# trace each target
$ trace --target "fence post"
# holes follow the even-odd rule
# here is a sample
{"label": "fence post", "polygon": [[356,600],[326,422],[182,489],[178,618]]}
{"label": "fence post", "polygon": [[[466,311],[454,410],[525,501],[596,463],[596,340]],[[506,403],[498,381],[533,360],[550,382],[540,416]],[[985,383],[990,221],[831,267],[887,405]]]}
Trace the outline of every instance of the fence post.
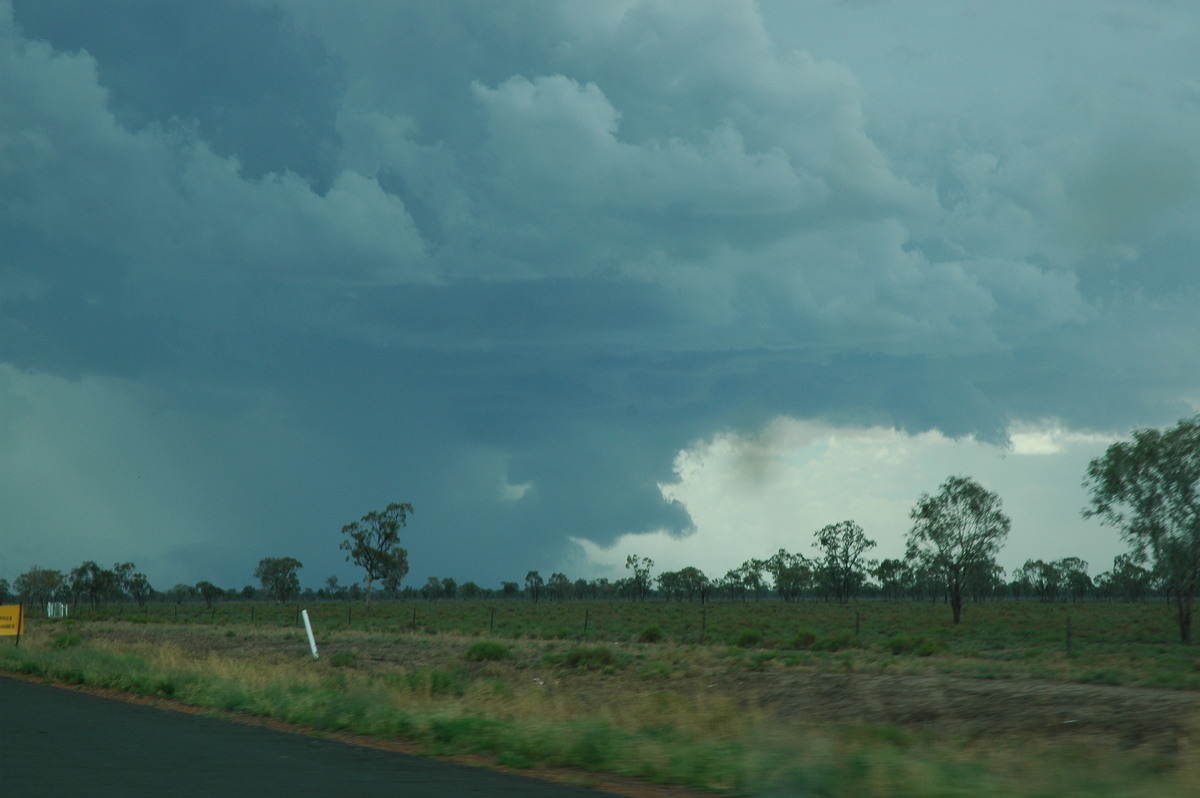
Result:
{"label": "fence post", "polygon": [[588,633],[589,619],[590,609],[585,607],[585,616],[583,630],[583,635],[585,639]]}

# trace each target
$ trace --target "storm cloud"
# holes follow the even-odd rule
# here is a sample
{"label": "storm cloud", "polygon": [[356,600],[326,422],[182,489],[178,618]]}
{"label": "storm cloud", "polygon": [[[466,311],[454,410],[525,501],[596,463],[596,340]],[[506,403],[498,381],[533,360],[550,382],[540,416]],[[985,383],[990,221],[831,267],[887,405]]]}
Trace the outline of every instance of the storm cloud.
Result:
{"label": "storm cloud", "polygon": [[406,540],[414,571],[492,583],[577,561],[579,539],[604,548],[629,535],[655,533],[686,540],[696,521],[676,495],[680,453],[724,435],[754,436],[780,418],[1008,444],[1014,423],[1051,419],[1065,428],[1106,433],[1170,422],[1200,406],[1200,247],[1200,52],[1182,36],[1200,17],[1187,5],[1114,2],[972,4],[679,2],[545,3],[401,2],[0,0],[0,525],[9,579],[35,563],[67,569],[84,559],[137,561],[156,585],[202,579],[243,585],[261,556],[295,556],[306,563],[305,584],[348,571],[335,547],[340,526],[393,500],[416,505]]}

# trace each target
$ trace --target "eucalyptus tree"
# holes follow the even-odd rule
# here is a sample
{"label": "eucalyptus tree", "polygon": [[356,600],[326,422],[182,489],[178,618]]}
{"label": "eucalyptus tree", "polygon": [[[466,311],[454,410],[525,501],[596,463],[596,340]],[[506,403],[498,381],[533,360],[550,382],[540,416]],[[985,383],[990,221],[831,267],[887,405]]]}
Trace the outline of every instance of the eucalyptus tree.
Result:
{"label": "eucalyptus tree", "polygon": [[914,524],[908,534],[909,556],[929,568],[945,586],[955,624],[960,624],[964,589],[993,568],[996,556],[1007,537],[1012,522],[1002,510],[1000,497],[970,478],[962,476],[950,476],[935,495],[923,494],[909,514]]}
{"label": "eucalyptus tree", "polygon": [[525,579],[526,591],[532,600],[537,603],[542,589],[545,583],[544,579],[537,570],[531,570],[527,572]]}
{"label": "eucalyptus tree", "polygon": [[885,558],[869,571],[878,582],[883,598],[891,601],[898,600],[902,595],[911,578],[911,573],[907,563],[903,560],[895,558]]}
{"label": "eucalyptus tree", "polygon": [[651,575],[651,570],[654,566],[654,561],[648,557],[641,557],[637,555],[627,555],[626,568],[632,571],[632,586],[637,599],[644,600],[650,592],[652,584]]}
{"label": "eucalyptus tree", "polygon": [[1173,603],[1182,643],[1190,643],[1194,597],[1200,580],[1200,414],[1180,421],[1171,429],[1146,428],[1133,431],[1130,440],[1111,444],[1103,455],[1090,461],[1083,484],[1090,492],[1090,501],[1083,511],[1084,517],[1097,517],[1103,523],[1117,528],[1138,559],[1150,559],[1153,572],[1159,577]]}
{"label": "eucalyptus tree", "polygon": [[804,592],[812,587],[816,572],[815,563],[801,553],[790,553],[781,548],[767,560],[762,563],[762,567],[773,577],[775,590],[782,601],[789,602],[800,597]]}
{"label": "eucalyptus tree", "polygon": [[58,599],[66,584],[65,580],[60,570],[44,569],[36,565],[16,578],[13,583],[13,590],[20,596],[22,601],[30,605],[42,605]]}
{"label": "eucalyptus tree", "polygon": [[94,561],[88,561],[84,562],[70,572],[69,581],[71,592],[76,602],[86,597],[94,607],[98,607],[105,600],[113,597],[117,594],[119,583],[118,577],[115,571],[103,568]]}
{"label": "eucalyptus tree", "polygon": [[207,581],[200,581],[194,586],[196,590],[205,602],[207,608],[211,609],[216,601],[225,596],[225,591],[211,582]]}
{"label": "eucalyptus tree", "polygon": [[390,586],[393,590],[399,587],[399,582],[409,571],[407,551],[400,546],[399,530],[406,526],[407,517],[415,511],[411,503],[391,503],[383,511],[371,511],[358,520],[344,526],[341,531],[345,537],[340,544],[341,549],[347,551],[346,562],[352,562],[363,569],[366,575],[365,596],[366,608],[370,608],[373,583],[377,580],[394,580]]}
{"label": "eucalyptus tree", "polygon": [[[259,580],[264,593],[282,603],[286,603],[290,597],[300,594],[300,586],[297,571],[303,567],[300,561],[290,556],[280,558],[262,558],[254,572],[254,576]],[[179,592],[181,587],[191,592],[195,588],[185,585],[177,585],[174,590]]]}
{"label": "eucalyptus tree", "polygon": [[827,525],[814,533],[815,542],[823,552],[820,567],[823,579],[839,603],[847,603],[855,596],[866,578],[866,569],[875,563],[864,560],[863,553],[876,546],[876,542],[866,537],[862,528],[851,519],[834,524]]}

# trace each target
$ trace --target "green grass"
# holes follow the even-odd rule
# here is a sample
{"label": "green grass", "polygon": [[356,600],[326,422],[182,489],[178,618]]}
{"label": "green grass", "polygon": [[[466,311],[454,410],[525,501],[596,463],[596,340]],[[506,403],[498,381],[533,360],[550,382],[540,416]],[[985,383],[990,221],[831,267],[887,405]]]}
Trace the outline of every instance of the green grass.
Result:
{"label": "green grass", "polygon": [[[0,645],[0,667],[71,684],[85,684],[171,698],[204,707],[270,716],[324,730],[403,737],[423,743],[431,753],[483,753],[510,767],[571,766],[748,795],[1186,796],[1199,773],[1188,757],[1165,762],[1134,752],[1106,755],[1028,740],[983,742],[943,740],[896,727],[854,728],[791,724],[718,701],[699,705],[677,690],[688,677],[705,669],[726,673],[793,669],[951,675],[989,680],[1032,678],[1088,684],[1200,690],[1200,649],[1178,645],[1172,617],[1163,604],[1052,604],[1001,602],[966,606],[962,625],[954,626],[944,604],[867,602],[848,605],[774,602],[714,603],[503,602],[377,603],[370,617],[359,617],[340,604],[306,606],[319,636],[341,650],[315,663],[309,659],[294,607],[231,604],[195,613],[168,604],[126,614],[124,624],[138,623],[137,634],[168,642],[158,648],[104,646],[103,631],[114,626],[77,617],[67,622],[34,621],[20,648]],[[171,653],[170,641],[198,638],[249,646],[262,639],[296,642],[294,655],[248,663],[214,655],[204,662]],[[458,646],[455,659],[433,665],[378,667],[370,647],[402,637],[416,646]],[[629,700],[595,703],[584,712],[562,692],[587,679],[621,680]]]}

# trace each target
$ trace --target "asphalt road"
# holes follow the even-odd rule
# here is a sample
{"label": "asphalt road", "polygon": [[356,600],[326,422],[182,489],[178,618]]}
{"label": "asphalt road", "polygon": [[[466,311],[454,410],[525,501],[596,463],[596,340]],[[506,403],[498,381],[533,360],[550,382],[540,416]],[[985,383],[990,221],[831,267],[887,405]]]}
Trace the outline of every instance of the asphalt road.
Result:
{"label": "asphalt road", "polygon": [[339,797],[455,798],[463,796],[550,798],[595,798],[605,794],[464,766],[118,701],[0,676],[0,795],[27,798],[117,798],[208,796],[251,796],[261,798]]}

